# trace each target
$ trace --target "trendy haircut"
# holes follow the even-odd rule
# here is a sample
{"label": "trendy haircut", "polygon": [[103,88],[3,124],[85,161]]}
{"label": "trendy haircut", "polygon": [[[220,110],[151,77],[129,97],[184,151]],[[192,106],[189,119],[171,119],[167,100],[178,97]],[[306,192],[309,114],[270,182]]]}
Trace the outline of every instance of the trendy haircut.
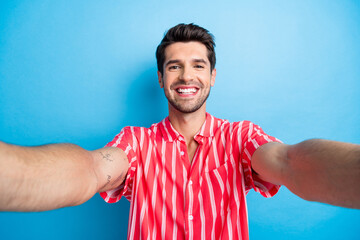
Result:
{"label": "trendy haircut", "polygon": [[215,47],[214,36],[207,30],[199,26],[192,23],[188,24],[183,24],[183,23],[175,26],[168,30],[165,35],[161,42],[158,46],[156,51],[157,67],[159,72],[163,75],[163,67],[165,59],[165,51],[166,47],[174,43],[179,42],[185,42],[196,41],[201,43],[205,45],[208,51],[208,59],[211,66],[211,71],[215,68],[216,58],[214,48]]}

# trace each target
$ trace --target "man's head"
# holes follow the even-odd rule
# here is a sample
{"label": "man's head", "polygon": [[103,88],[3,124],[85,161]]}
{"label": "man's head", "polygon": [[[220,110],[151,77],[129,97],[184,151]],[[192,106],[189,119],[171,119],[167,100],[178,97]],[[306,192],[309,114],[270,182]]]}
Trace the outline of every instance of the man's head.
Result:
{"label": "man's head", "polygon": [[215,50],[214,51],[215,44],[213,35],[207,30],[197,25],[190,23],[192,24],[179,24],[175,26],[168,30],[161,42],[157,48],[156,53],[157,64],[158,70],[162,75],[164,66],[165,57],[165,49],[170,45],[177,42],[189,42],[193,41],[203,43],[207,49],[208,53],[208,59],[211,65],[211,71],[215,68],[216,61]]}
{"label": "man's head", "polygon": [[169,112],[176,111],[183,113],[192,113],[199,110],[206,111],[206,101],[209,95],[211,86],[214,86],[216,74],[215,64],[214,41],[212,35],[206,30],[198,26],[191,24],[188,25],[180,24],[169,30],[157,49],[158,71],[158,76],[160,87],[164,88],[164,92],[169,104]]}

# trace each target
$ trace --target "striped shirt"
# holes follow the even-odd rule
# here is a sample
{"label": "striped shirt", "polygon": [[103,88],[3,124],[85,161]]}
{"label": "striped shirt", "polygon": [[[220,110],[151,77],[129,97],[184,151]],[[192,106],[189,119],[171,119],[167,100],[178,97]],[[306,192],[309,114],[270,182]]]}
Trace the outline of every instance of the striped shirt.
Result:
{"label": "striped shirt", "polygon": [[264,133],[260,127],[248,121],[244,121],[231,123],[226,120],[218,119],[207,113],[205,122],[194,138],[198,146],[191,163],[188,157],[186,143],[184,137],[174,129],[168,118],[148,128],[140,127],[125,127],[107,146],[117,147],[123,150],[127,154],[129,162],[129,169],[124,183],[117,188],[100,194],[107,203],[118,202],[123,195],[131,202],[128,231],[128,239],[204,239],[208,240],[221,239],[249,239],[246,201],[245,196],[249,190],[253,189],[266,197],[274,196],[280,187],[266,182],[258,178],[256,174],[252,174],[251,161],[251,156],[258,147],[266,143],[279,140]]}

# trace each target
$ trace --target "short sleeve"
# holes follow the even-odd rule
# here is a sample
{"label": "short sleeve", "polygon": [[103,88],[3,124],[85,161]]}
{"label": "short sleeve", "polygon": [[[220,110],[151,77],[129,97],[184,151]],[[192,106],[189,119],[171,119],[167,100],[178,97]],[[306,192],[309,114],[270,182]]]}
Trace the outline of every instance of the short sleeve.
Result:
{"label": "short sleeve", "polygon": [[252,123],[253,122],[245,121],[242,124],[241,134],[240,138],[242,143],[241,152],[241,165],[244,176],[245,184],[245,188],[246,194],[251,188],[260,193],[263,197],[271,197],[275,195],[278,191],[280,187],[279,185],[275,185],[271,183],[264,181],[258,177],[257,173],[254,172],[251,166],[251,160],[254,153],[257,148],[264,144],[271,142],[282,142],[274,137],[267,135],[259,126]]}
{"label": "short sleeve", "polygon": [[114,139],[105,146],[108,147],[115,147],[119,148],[125,152],[127,156],[129,163],[129,168],[126,177],[124,181],[121,185],[114,189],[99,193],[100,195],[105,201],[109,203],[113,203],[117,202],[121,199],[122,195],[130,201],[131,201],[132,191],[134,181],[134,177],[136,173],[137,167],[137,158],[136,154],[137,142],[136,136],[135,136],[133,127],[124,127],[118,135],[116,135]]}

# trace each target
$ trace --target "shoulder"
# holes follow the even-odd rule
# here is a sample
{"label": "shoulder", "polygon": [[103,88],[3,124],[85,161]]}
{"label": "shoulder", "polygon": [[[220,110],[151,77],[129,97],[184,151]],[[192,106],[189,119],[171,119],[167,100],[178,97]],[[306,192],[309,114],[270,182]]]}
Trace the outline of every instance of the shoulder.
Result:
{"label": "shoulder", "polygon": [[258,128],[260,127],[258,126],[252,122],[247,120],[238,121],[234,122],[231,122],[225,119],[222,119],[214,117],[214,125],[218,125],[216,127],[218,131],[224,131],[228,133],[248,132],[250,128],[251,129]]}
{"label": "shoulder", "polygon": [[256,138],[260,136],[263,137],[268,138],[264,132],[261,128],[261,127],[251,121],[247,120],[238,121],[234,122],[230,122],[226,120],[221,119],[217,119],[221,122],[220,123],[215,132],[215,135],[221,136],[221,135],[225,137],[225,139],[229,139],[232,141],[236,140],[237,141],[243,143],[245,143],[249,141],[254,138]]}
{"label": "shoulder", "polygon": [[127,127],[123,127],[119,133],[115,135],[115,136],[112,141],[107,144],[106,146],[116,146],[121,142],[128,141],[132,141],[136,140],[139,135],[140,137],[141,132],[146,132],[146,128],[142,127],[130,126],[125,126]]}
{"label": "shoulder", "polygon": [[149,135],[150,136],[153,131],[154,131],[152,127],[149,128],[136,126],[126,126],[125,128],[124,126],[118,135],[124,135],[124,137],[133,137],[140,138],[141,136],[145,136]]}
{"label": "shoulder", "polygon": [[153,124],[149,127],[131,126],[127,126],[123,128],[119,134],[119,135],[124,134],[124,135],[129,137],[130,136],[137,138],[137,139],[149,137],[157,135],[160,131],[161,126],[159,125],[163,124],[160,122],[159,123],[155,123]]}

